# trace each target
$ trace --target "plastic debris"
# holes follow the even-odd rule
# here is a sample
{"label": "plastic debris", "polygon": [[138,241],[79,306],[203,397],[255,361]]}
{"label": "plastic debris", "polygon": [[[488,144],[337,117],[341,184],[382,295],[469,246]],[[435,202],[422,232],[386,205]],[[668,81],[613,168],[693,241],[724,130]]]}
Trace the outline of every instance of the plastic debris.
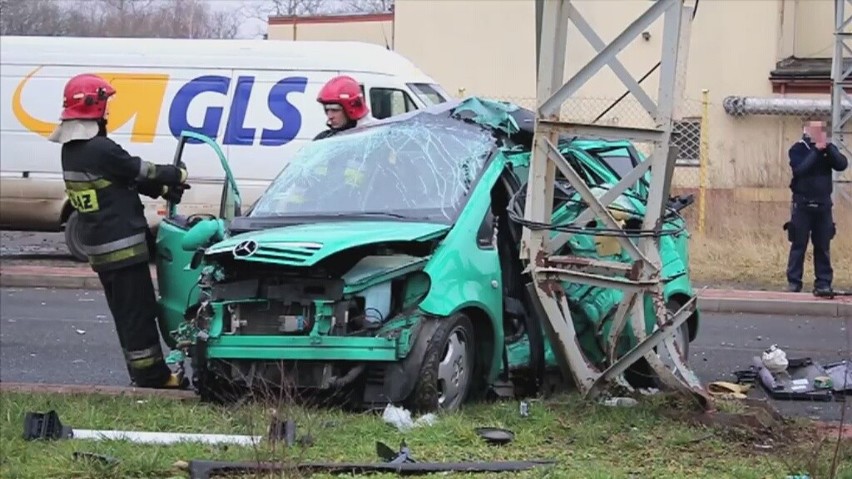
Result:
{"label": "plastic debris", "polygon": [[422,416],[415,421],[412,419],[411,412],[404,408],[398,407],[388,404],[383,413],[383,420],[397,428],[401,432],[406,432],[411,429],[426,425],[433,425],[437,418],[435,414],[430,413]]}
{"label": "plastic debris", "polygon": [[779,373],[785,371],[787,368],[789,363],[785,352],[774,344],[764,351],[761,359],[764,366],[772,373]]}
{"label": "plastic debris", "polygon": [[606,406],[621,407],[631,407],[635,406],[639,403],[636,399],[628,397],[616,397],[603,400],[601,403]]}

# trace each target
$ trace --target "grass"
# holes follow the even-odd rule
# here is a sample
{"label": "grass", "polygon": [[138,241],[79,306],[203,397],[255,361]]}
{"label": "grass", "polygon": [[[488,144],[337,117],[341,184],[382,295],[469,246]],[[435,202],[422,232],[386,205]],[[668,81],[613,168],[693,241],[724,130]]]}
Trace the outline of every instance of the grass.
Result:
{"label": "grass", "polygon": [[[782,478],[794,473],[809,473],[813,479],[826,478],[835,446],[823,446],[815,457],[816,438],[795,425],[797,444],[785,445],[778,440],[769,452],[756,451],[755,442],[767,442],[766,436],[742,435],[693,425],[671,418],[672,401],[662,397],[645,398],[636,408],[610,408],[581,401],[574,396],[532,403],[530,417],[520,417],[515,401],[468,407],[464,413],[441,416],[436,424],[401,434],[374,414],[355,414],[326,409],[280,408],[297,421],[297,435],[310,434],[314,440],[311,446],[289,448],[264,444],[256,448],[190,444],[168,445],[139,445],[130,443],[69,440],[50,442],[25,442],[21,437],[24,412],[56,410],[63,424],[82,429],[110,429],[147,431],[264,434],[267,407],[250,404],[231,410],[195,403],[153,398],[144,400],[128,397],[39,395],[5,392],[0,399],[2,418],[0,450],[3,478],[87,478],[188,477],[188,473],[174,464],[195,459],[226,460],[323,461],[378,462],[374,443],[380,440],[395,449],[404,437],[417,461],[554,459],[559,462],[555,468],[517,474],[512,477],[604,478],[609,479],[641,477],[694,478]],[[515,442],[502,446],[487,445],[473,431],[480,426],[506,427],[516,432]],[[75,450],[113,456],[121,461],[113,467],[71,459]],[[851,477],[852,465],[847,462],[836,477]],[[852,452],[849,444],[844,444],[839,457]],[[495,477],[484,474],[472,474],[468,477]]]}
{"label": "grass", "polygon": [[[691,233],[691,270],[695,284],[724,287],[779,290],[786,287],[786,265],[790,244],[782,227],[789,218],[789,205],[781,203],[748,203],[722,199],[708,202],[704,235],[699,234],[697,226],[697,208],[691,206],[687,216]],[[831,258],[834,271],[834,288],[839,289],[852,289],[852,237],[852,206],[848,202],[835,205],[833,213],[837,229],[837,233],[831,244]],[[813,247],[809,244],[804,271],[804,291],[810,291],[813,284]]]}

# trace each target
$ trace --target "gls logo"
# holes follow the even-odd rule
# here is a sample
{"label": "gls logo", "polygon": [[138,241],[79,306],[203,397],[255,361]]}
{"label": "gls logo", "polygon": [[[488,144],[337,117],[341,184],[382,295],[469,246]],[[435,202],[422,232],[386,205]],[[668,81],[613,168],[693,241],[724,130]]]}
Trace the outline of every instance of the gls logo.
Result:
{"label": "gls logo", "polygon": [[[302,126],[302,113],[287,99],[290,93],[305,93],[308,78],[299,76],[283,78],[270,87],[266,100],[267,111],[279,121],[279,126],[270,129],[245,126],[249,103],[255,83],[254,76],[240,76],[236,79],[234,92],[226,118],[224,106],[207,106],[200,124],[191,124],[188,118],[189,108],[200,95],[212,93],[226,96],[231,88],[232,78],[224,76],[206,75],[190,80],[180,86],[168,104],[168,125],[171,133],[176,139],[183,130],[194,131],[216,139],[224,118],[226,122],[222,145],[253,145],[257,136],[261,146],[282,146],[296,138]],[[124,126],[132,120],[131,143],[152,143],[156,135],[170,77],[166,74],[120,73],[96,73],[114,86],[118,93],[111,101],[108,131],[112,132]],[[28,130],[46,137],[54,130],[56,123],[46,122],[32,116],[23,108],[22,97],[24,86],[42,67],[38,67],[27,75],[18,85],[14,93],[12,105],[14,114],[20,123]],[[61,101],[56,101],[57,106],[61,107]],[[198,141],[190,139],[191,144]]]}

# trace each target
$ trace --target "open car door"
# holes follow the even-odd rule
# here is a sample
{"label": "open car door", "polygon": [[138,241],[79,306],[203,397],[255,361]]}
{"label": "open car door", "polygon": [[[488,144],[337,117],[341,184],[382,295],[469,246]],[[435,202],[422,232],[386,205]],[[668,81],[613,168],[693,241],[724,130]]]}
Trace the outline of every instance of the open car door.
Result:
{"label": "open car door", "polygon": [[[168,201],[166,216],[159,226],[156,241],[156,267],[159,292],[159,327],[164,340],[170,348],[175,348],[175,342],[170,333],[175,330],[183,323],[185,311],[199,299],[198,283],[201,267],[191,265],[194,251],[185,251],[182,246],[182,240],[192,226],[200,221],[216,217],[208,214],[195,214],[187,216],[178,214],[178,205]],[[212,148],[220,162],[225,174],[218,218],[224,221],[226,227],[233,218],[241,214],[241,200],[237,186],[225,156],[218,144],[212,139],[196,132],[184,131],[180,136],[174,159],[174,165],[178,165],[182,158],[186,144],[190,139],[205,144]]]}

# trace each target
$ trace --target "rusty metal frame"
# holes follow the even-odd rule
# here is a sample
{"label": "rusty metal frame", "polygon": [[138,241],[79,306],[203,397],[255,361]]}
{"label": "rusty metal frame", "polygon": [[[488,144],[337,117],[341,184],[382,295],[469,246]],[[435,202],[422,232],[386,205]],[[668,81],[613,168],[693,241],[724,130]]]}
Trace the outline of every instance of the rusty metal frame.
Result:
{"label": "rusty metal frame", "polygon": [[[656,0],[612,41],[605,46],[570,0],[537,0],[536,11],[537,59],[538,63],[536,124],[524,215],[526,222],[550,224],[557,170],[566,178],[588,206],[573,224],[579,227],[595,217],[609,228],[619,228],[608,206],[650,168],[652,176],[643,230],[659,230],[668,199],[677,150],[669,145],[677,100],[682,97],[681,73],[686,62],[680,54],[688,41],[693,8],[681,0]],[[664,386],[698,397],[705,406],[712,402],[696,376],[685,363],[674,339],[675,330],[695,311],[695,298],[671,315],[664,301],[658,238],[618,236],[618,242],[632,259],[633,265],[554,254],[572,237],[570,233],[560,233],[551,239],[549,230],[531,229],[525,225],[523,231],[521,257],[535,281],[530,288],[547,320],[545,328],[565,377],[572,377],[580,391],[590,397],[600,396],[611,383],[626,384],[622,373],[643,356]],[[616,360],[610,352],[608,366],[601,371],[585,357],[577,336],[561,281],[621,289],[626,294],[617,309],[613,327],[607,339],[608,351],[614,351],[616,339],[628,324],[639,342],[628,354]],[[656,122],[656,128],[649,129],[560,122],[561,105],[605,66],[609,66]],[[653,154],[598,199],[555,146],[561,135],[617,140],[624,139],[653,144]],[[657,101],[653,101],[617,59],[616,55],[661,16],[664,17],[660,75]],[[598,52],[593,59],[581,67],[567,82],[563,82],[569,19]],[[646,334],[644,299],[648,294],[653,298],[657,328],[651,335]],[[675,363],[675,370],[666,369],[655,349],[664,346]]]}

